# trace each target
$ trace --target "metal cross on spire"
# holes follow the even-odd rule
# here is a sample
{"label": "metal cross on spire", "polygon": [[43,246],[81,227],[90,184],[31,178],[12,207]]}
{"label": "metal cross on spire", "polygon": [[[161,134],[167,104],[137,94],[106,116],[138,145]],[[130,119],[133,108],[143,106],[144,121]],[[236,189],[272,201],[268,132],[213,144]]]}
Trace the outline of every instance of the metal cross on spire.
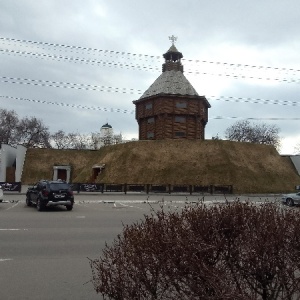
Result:
{"label": "metal cross on spire", "polygon": [[176,38],[173,34],[172,36],[169,36],[169,40],[173,41],[172,42],[172,45],[174,45],[174,44],[177,40],[177,36]]}

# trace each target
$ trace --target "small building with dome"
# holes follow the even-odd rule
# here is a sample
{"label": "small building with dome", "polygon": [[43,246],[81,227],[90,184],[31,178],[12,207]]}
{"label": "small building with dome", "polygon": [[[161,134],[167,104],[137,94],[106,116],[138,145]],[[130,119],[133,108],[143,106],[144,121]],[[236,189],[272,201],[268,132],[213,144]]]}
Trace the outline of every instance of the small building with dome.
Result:
{"label": "small building with dome", "polygon": [[106,137],[104,136],[111,135],[112,137],[113,133],[113,129],[111,125],[107,123],[103,125],[102,126],[100,130],[100,136],[102,137]]}

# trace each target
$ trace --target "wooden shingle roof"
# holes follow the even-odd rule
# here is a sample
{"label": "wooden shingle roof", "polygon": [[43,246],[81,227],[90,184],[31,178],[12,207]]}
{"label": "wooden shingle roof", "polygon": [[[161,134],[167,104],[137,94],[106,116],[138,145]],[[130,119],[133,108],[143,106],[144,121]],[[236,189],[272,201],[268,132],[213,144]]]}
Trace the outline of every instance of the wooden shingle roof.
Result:
{"label": "wooden shingle roof", "polygon": [[144,93],[140,98],[141,99],[152,96],[160,94],[167,94],[182,95],[195,96],[199,96],[194,88],[186,78],[182,72],[174,70],[169,70],[171,71],[166,71],[161,74],[154,82]]}

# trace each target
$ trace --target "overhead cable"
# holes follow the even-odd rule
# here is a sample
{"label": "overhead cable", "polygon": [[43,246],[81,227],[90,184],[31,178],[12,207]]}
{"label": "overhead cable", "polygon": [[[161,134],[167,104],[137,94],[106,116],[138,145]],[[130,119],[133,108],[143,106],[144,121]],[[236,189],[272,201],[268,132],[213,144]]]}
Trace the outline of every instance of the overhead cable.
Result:
{"label": "overhead cable", "polygon": [[[87,59],[79,57],[72,57],[60,55],[56,55],[44,53],[36,53],[25,51],[14,50],[8,49],[0,49],[0,54],[16,55],[20,56],[24,56],[30,58],[42,59],[67,62],[71,63],[80,64],[103,66],[113,68],[119,68],[136,70],[143,71],[150,71],[159,72],[161,69],[161,67],[152,65],[148,65],[132,64],[127,62],[113,62],[101,60],[91,59]],[[300,79],[288,78],[283,78],[273,77],[268,74],[264,76],[256,76],[249,74],[244,75],[243,70],[238,70],[240,74],[235,74],[234,72],[228,73],[228,71],[220,72],[208,72],[195,70],[191,69],[188,69],[184,72],[193,75],[197,75],[214,76],[238,79],[262,80],[279,82],[286,83],[293,83],[300,84]]]}
{"label": "overhead cable", "polygon": [[126,63],[117,62],[117,63],[106,61],[100,60],[88,59],[77,57],[71,57],[59,55],[54,55],[43,53],[37,53],[22,51],[18,51],[6,49],[0,49],[0,54],[18,55],[33,58],[45,59],[49,59],[53,60],[60,61],[75,63],[80,63],[94,65],[101,65],[110,67],[114,67],[131,69],[145,70],[149,71],[154,70],[156,71],[160,68],[151,66],[137,65]]}
{"label": "overhead cable", "polygon": [[[83,109],[97,111],[109,112],[113,113],[115,112],[127,114],[134,114],[135,110],[124,109],[116,108],[110,108],[95,106],[85,106],[77,104],[70,104],[66,103],[49,101],[32,99],[28,98],[17,97],[2,95],[0,95],[0,98],[7,99],[11,99],[15,100],[31,102],[35,103],[51,105],[73,108],[78,109]],[[292,121],[296,120],[296,121],[300,120],[300,118],[292,117],[251,117],[231,116],[213,116],[208,118],[210,119],[208,120],[214,120],[235,119],[258,120],[266,120],[287,121]]]}
{"label": "overhead cable", "polygon": [[[45,87],[63,88],[70,89],[85,90],[105,92],[110,92],[128,94],[137,94],[139,95],[143,93],[143,91],[138,89],[128,88],[122,88],[107,86],[101,86],[95,85],[64,82],[51,81],[47,80],[35,79],[22,78],[18,77],[17,78],[13,77],[2,76],[0,78],[0,82],[14,84],[29,85]],[[300,101],[280,100],[276,100],[245,97],[223,96],[215,96],[211,95],[206,97],[210,101],[220,101],[240,103],[263,104],[268,104],[288,106],[300,106]]]}
{"label": "overhead cable", "polygon": [[142,92],[143,91],[137,89],[123,88],[105,86],[101,86],[86,84],[81,84],[65,82],[61,82],[45,80],[37,79],[19,78],[2,76],[1,78],[0,76],[0,82],[7,83],[38,86],[45,87],[50,87],[61,88],[72,89],[85,90],[100,91],[111,92],[122,93],[137,94],[141,94]]}
{"label": "overhead cable", "polygon": [[62,48],[66,50],[79,50],[91,52],[101,53],[113,53],[119,55],[129,55],[135,57],[148,57],[158,59],[160,58],[160,56],[156,56],[143,54],[139,54],[121,51],[109,50],[105,50],[94,48],[87,47],[77,46],[68,45],[55,43],[41,42],[34,41],[28,40],[23,40],[11,38],[8,38],[0,37],[0,41],[4,41],[3,42],[7,41],[12,42],[16,42],[30,44],[36,46],[45,46],[57,48]]}
{"label": "overhead cable", "polygon": [[93,106],[86,106],[75,104],[70,104],[66,103],[49,101],[32,99],[29,98],[17,97],[10,96],[0,95],[0,98],[6,99],[10,99],[22,101],[38,103],[42,104],[53,105],[57,106],[73,108],[80,109],[109,112],[118,112],[123,113],[134,114],[135,111],[133,110],[122,109],[116,108],[109,108]]}
{"label": "overhead cable", "polygon": [[[119,55],[127,55],[135,57],[144,57],[148,58],[149,57],[153,59],[158,59],[162,56],[157,56],[144,54],[140,54],[128,52],[120,51],[108,50],[104,50],[96,48],[77,46],[68,45],[56,43],[41,42],[22,39],[17,39],[4,37],[0,37],[0,41],[4,42],[15,42],[40,46],[45,46],[55,48],[61,48],[67,50],[71,49],[100,53],[113,53]],[[259,65],[242,64],[238,63],[234,63],[215,61],[202,60],[182,59],[182,61],[186,61],[190,63],[204,63],[218,65],[222,65],[230,67],[258,69],[260,70],[265,69],[279,71],[296,72],[300,72],[300,70],[298,69],[279,67],[275,67]]]}

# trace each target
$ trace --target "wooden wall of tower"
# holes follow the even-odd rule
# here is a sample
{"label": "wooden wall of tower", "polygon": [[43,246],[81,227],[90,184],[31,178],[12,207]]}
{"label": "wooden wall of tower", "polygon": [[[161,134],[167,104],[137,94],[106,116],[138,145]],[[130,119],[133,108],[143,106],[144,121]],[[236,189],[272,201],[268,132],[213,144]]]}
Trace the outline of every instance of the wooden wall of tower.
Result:
{"label": "wooden wall of tower", "polygon": [[205,135],[205,126],[208,120],[208,109],[206,97],[194,96],[159,96],[140,100],[136,102],[136,116],[139,126],[139,140],[160,139],[204,139]]}

